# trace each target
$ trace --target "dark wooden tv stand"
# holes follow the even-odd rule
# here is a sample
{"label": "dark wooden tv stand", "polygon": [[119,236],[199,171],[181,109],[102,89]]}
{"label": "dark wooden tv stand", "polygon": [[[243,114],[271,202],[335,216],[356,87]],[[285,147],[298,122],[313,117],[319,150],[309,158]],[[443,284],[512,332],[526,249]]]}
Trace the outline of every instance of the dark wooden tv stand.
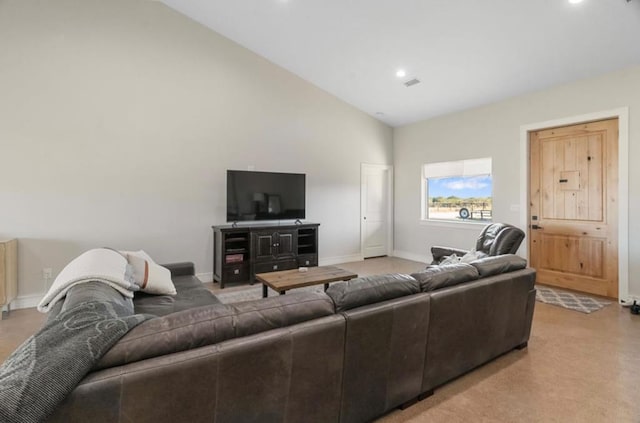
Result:
{"label": "dark wooden tv stand", "polygon": [[313,223],[261,224],[256,223],[247,225],[226,225],[212,226],[214,233],[213,275],[214,283],[219,281],[221,290],[228,282],[247,282],[254,284],[256,273],[261,273],[293,269],[300,267],[318,266],[318,234],[319,224]]}

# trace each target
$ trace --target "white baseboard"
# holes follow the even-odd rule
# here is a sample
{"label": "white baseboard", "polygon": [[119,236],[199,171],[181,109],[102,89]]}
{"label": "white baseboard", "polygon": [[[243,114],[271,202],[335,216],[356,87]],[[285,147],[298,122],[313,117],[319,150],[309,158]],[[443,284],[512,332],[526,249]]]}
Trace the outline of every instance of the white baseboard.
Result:
{"label": "white baseboard", "polygon": [[431,263],[432,259],[430,254],[420,255],[422,254],[416,254],[404,251],[394,250],[393,256],[405,259],[419,262],[424,263]]}
{"label": "white baseboard", "polygon": [[205,273],[198,273],[195,275],[200,281],[204,283],[208,283],[213,282],[213,272],[209,272]]}
{"label": "white baseboard", "polygon": [[44,296],[44,293],[40,294],[35,294],[23,296],[18,296],[12,301],[10,305],[11,309],[19,309],[32,308],[36,307]]}
{"label": "white baseboard", "polygon": [[345,263],[352,262],[363,261],[364,259],[361,254],[356,254],[352,255],[342,256],[327,257],[319,259],[319,266],[326,266]]}

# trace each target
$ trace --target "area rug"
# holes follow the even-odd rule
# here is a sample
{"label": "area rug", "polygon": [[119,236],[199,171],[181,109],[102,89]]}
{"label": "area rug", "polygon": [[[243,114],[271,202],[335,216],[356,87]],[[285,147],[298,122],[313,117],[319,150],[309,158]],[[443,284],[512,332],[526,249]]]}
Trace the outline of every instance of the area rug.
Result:
{"label": "area rug", "polygon": [[[262,298],[262,284],[256,284],[245,289],[228,292],[216,293],[216,296],[222,303],[227,304],[260,299]],[[293,289],[289,291],[288,290],[286,295],[303,292],[323,292],[323,285],[317,285],[306,287]],[[268,296],[271,297],[280,295],[275,291],[268,288]]]}
{"label": "area rug", "polygon": [[544,303],[562,307],[565,308],[588,314],[601,309],[606,306],[611,304],[612,302],[583,295],[565,291],[553,288],[540,286],[536,286],[537,291],[536,300]]}

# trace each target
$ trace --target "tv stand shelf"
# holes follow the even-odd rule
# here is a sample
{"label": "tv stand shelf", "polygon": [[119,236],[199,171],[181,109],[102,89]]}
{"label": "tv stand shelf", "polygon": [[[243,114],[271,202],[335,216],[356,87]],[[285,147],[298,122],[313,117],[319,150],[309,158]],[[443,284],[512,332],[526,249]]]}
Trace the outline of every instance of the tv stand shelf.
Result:
{"label": "tv stand shelf", "polygon": [[248,225],[226,225],[212,226],[214,234],[213,278],[214,282],[219,282],[221,290],[228,282],[239,283],[254,283],[256,273],[261,273],[293,269],[299,267],[310,267],[318,265],[318,235],[319,223],[306,223],[284,224],[255,224]]}

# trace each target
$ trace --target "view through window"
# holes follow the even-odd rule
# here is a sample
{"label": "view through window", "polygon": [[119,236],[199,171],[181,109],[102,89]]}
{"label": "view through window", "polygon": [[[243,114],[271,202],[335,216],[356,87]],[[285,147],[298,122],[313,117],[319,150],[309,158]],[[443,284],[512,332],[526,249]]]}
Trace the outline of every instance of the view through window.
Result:
{"label": "view through window", "polygon": [[476,222],[486,222],[492,220],[492,189],[491,158],[450,162],[428,164],[424,166],[423,219],[436,220]]}

